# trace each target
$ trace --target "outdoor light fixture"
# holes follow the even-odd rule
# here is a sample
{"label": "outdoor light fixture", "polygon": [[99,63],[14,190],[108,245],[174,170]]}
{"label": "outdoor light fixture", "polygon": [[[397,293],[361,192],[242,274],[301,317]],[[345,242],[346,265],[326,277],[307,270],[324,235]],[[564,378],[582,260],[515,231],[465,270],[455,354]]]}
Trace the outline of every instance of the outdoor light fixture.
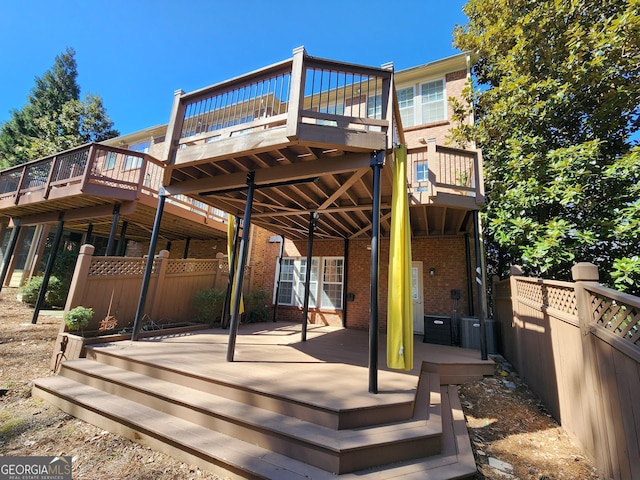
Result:
{"label": "outdoor light fixture", "polygon": [[435,276],[435,273],[436,271],[434,267],[432,267],[429,269],[429,273],[431,277]]}

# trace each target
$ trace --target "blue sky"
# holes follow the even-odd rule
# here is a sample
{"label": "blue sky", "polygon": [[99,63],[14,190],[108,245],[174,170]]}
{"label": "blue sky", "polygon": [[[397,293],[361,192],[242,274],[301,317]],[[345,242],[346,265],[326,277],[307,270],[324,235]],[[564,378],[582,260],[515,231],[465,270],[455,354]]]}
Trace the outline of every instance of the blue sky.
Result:
{"label": "blue sky", "polygon": [[34,78],[43,74],[53,65],[55,57],[69,47],[75,48],[82,97],[87,93],[101,95],[108,113],[121,133],[125,134],[168,122],[174,90],[192,91],[292,57],[293,48],[304,45],[309,55],[372,66],[393,62],[397,71],[459,53],[452,47],[452,32],[455,25],[467,23],[461,7],[467,2],[459,0],[370,0],[366,1],[336,0],[309,1],[205,0],[111,0],[104,2],[85,0],[3,0],[0,18],[0,49],[3,72],[0,76],[0,124],[8,119],[12,109],[21,109],[34,85]]}

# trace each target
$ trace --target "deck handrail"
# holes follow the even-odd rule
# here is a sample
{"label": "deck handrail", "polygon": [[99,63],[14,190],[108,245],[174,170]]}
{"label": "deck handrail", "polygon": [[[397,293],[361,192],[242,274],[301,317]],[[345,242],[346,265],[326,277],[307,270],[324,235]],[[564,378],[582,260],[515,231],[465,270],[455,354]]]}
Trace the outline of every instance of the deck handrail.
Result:
{"label": "deck handrail", "polygon": [[[90,143],[59,153],[0,171],[0,209],[8,203],[17,206],[25,195],[40,195],[43,201],[48,199],[54,189],[58,191],[66,187],[75,187],[75,192],[88,192],[91,186],[113,187],[125,191],[135,192],[136,197],[141,193],[157,198],[164,174],[164,163],[146,153],[138,152],[118,147],[94,143]],[[195,199],[185,198],[172,198],[170,202],[184,209],[195,213],[209,220],[225,222],[226,214]]]}
{"label": "deck handrail", "polygon": [[440,193],[447,193],[473,197],[479,206],[484,202],[484,183],[482,175],[482,156],[480,150],[467,150],[434,144],[436,142],[428,142],[427,146],[409,150],[408,154],[409,160],[409,176],[408,180],[410,192],[415,193],[427,192],[430,197],[435,197]]}
{"label": "deck handrail", "polygon": [[200,144],[213,142],[254,132],[277,128],[285,128],[287,138],[293,141],[297,138],[300,124],[304,123],[379,132],[390,128],[391,108],[390,96],[393,71],[387,68],[367,67],[308,56],[303,48],[295,49],[293,58],[227,81],[189,93],[178,90],[175,94],[163,160],[171,164],[178,149]]}

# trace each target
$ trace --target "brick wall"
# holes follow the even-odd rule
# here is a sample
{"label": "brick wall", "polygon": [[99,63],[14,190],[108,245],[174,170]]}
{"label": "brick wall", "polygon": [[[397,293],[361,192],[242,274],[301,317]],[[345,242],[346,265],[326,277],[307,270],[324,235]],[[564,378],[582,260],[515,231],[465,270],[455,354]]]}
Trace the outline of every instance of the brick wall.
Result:
{"label": "brick wall", "polygon": [[[451,315],[453,308],[451,290],[460,290],[461,298],[458,303],[457,311],[458,315],[468,315],[469,309],[465,244],[465,236],[442,237],[414,239],[412,245],[413,261],[423,263],[424,313]],[[370,245],[370,240],[349,240],[346,293],[353,294],[354,300],[347,303],[347,313],[346,324],[347,328],[368,329],[370,304],[371,251],[366,248]],[[259,238],[255,235],[252,255],[256,255],[262,248],[257,246],[259,241],[263,242],[264,261],[251,263],[255,281],[252,287],[269,291],[269,299],[273,298],[275,271],[281,243],[268,243],[270,234],[263,230]],[[383,238],[380,245],[379,298],[379,312],[381,329],[386,331],[389,240]],[[313,256],[344,256],[344,240],[314,240]],[[309,308],[310,322],[335,325],[342,325],[342,311],[332,311]],[[284,257],[306,257],[307,242],[286,240],[284,253]],[[298,307],[279,306],[277,318],[280,320],[300,322],[302,318],[302,309]],[[432,277],[429,273],[430,268],[435,268],[435,273]],[[475,261],[472,254],[471,259],[473,266]]]}
{"label": "brick wall", "polygon": [[[454,126],[449,119],[451,119],[452,111],[449,102],[447,102],[447,120],[440,122],[412,127],[405,129],[405,136],[408,148],[416,148],[422,146],[418,139],[423,138],[426,140],[430,138],[435,138],[438,145],[447,145],[446,137],[450,128]],[[453,97],[461,99],[462,91],[466,84],[466,69],[446,74],[445,82],[446,98]]]}

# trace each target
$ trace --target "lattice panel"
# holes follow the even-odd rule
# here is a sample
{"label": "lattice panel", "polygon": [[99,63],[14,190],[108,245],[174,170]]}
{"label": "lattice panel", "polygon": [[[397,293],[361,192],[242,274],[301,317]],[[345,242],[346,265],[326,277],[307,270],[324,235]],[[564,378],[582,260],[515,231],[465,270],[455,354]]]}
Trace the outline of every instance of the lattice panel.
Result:
{"label": "lattice panel", "polygon": [[618,336],[636,345],[640,346],[640,308],[630,305],[622,304],[607,297],[598,295],[591,292],[590,297],[590,302],[594,321]]}
{"label": "lattice panel", "polygon": [[548,305],[549,306],[557,310],[576,316],[578,315],[576,295],[573,287],[565,287],[553,285],[545,285]]}
{"label": "lattice panel", "polygon": [[568,286],[554,285],[530,282],[522,280],[517,280],[517,293],[519,297],[529,300],[538,304],[553,308],[559,311],[576,316],[578,316],[576,296],[573,287]]}
{"label": "lattice panel", "polygon": [[[129,275],[143,275],[147,261],[146,259],[116,258],[99,258],[93,260],[89,272],[89,276],[106,276]],[[158,259],[155,259],[152,272],[156,272]]]}
{"label": "lattice panel", "polygon": [[220,269],[218,266],[222,264],[217,260],[184,260],[177,259],[173,260],[169,260],[167,266],[166,274],[194,273],[209,272],[213,272]]}

